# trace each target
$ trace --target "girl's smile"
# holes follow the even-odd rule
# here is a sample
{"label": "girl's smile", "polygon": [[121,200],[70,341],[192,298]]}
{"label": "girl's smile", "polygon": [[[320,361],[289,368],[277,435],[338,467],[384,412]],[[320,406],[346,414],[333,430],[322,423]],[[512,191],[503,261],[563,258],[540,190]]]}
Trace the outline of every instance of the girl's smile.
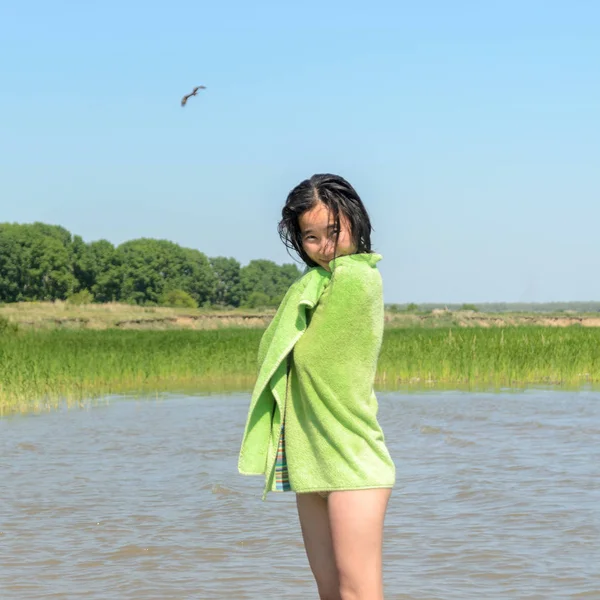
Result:
{"label": "girl's smile", "polygon": [[[357,248],[350,230],[348,219],[344,214],[340,212],[340,231],[336,230],[332,212],[324,203],[319,202],[315,207],[303,213],[299,218],[299,223],[301,231],[303,248],[310,259],[322,266],[326,270],[330,271],[329,262],[337,257],[355,253]],[[337,256],[333,255],[337,237]]]}

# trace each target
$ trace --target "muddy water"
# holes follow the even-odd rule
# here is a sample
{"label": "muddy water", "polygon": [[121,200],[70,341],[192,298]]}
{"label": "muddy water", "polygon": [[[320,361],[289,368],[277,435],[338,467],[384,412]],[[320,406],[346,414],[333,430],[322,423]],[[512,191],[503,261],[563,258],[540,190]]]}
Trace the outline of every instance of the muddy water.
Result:
{"label": "muddy water", "polygon": [[[261,502],[261,478],[237,476],[237,451],[249,401],[246,393],[228,396],[170,397],[142,401],[122,398],[95,407],[0,419],[0,598],[53,599],[311,599],[317,597],[302,546],[292,493],[271,495],[266,503]],[[384,548],[386,599],[460,600],[475,599],[600,599],[600,393],[594,392],[531,391],[512,394],[423,393],[417,394],[379,393],[381,419],[399,475],[388,513]]]}

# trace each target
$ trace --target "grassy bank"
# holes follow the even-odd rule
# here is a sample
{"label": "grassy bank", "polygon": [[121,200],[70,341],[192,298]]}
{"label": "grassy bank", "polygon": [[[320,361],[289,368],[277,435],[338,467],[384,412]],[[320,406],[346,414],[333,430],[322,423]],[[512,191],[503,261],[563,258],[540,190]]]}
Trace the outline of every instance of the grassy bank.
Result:
{"label": "grassy bank", "polygon": [[[55,302],[24,302],[0,305],[0,317],[25,330],[34,329],[136,329],[164,330],[183,329],[218,329],[230,327],[243,327],[264,329],[275,314],[275,310],[213,309],[198,309],[140,306],[116,303],[75,305],[59,301]],[[524,312],[485,313],[466,310],[451,310],[437,309],[426,311],[400,312],[388,309],[385,313],[386,328],[393,328],[502,327],[543,325],[551,327],[565,327],[576,325],[587,327],[600,327],[600,313],[548,312],[544,313]]]}
{"label": "grassy bank", "polygon": [[149,329],[153,330],[190,329],[217,329],[227,327],[252,327],[265,329],[275,311],[268,312],[255,310],[233,309],[216,310],[132,305],[120,303],[111,303],[76,305],[61,301],[54,302],[23,302],[0,305],[0,319],[4,319],[24,330],[35,329],[89,329],[93,330],[114,329]]}
{"label": "grassy bank", "polygon": [[[0,411],[27,410],[33,406],[64,398],[74,400],[115,393],[138,391],[221,388],[251,389],[256,372],[256,353],[263,330],[238,328],[201,331],[79,331],[57,330],[5,331],[0,336]],[[378,386],[393,387],[399,384],[492,385],[519,385],[545,383],[574,385],[600,381],[600,330],[596,328],[514,327],[510,328],[392,329],[386,330],[378,367],[377,382]]]}

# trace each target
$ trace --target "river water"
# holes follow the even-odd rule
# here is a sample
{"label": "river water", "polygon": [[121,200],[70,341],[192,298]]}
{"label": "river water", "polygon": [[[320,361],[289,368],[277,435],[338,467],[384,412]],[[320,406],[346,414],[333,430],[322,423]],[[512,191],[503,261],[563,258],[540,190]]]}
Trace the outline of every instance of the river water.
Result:
{"label": "river water", "polygon": [[[250,395],[238,393],[224,396],[167,396],[157,399],[114,398],[99,405],[0,419],[0,599],[43,599],[311,599],[318,598],[303,549],[293,493],[270,494],[266,502],[261,502],[262,478],[237,475],[237,455]],[[386,518],[384,560],[386,599],[460,600],[529,599],[600,599],[600,393],[591,391],[570,392],[531,390],[517,393],[379,392],[380,418],[398,475]]]}

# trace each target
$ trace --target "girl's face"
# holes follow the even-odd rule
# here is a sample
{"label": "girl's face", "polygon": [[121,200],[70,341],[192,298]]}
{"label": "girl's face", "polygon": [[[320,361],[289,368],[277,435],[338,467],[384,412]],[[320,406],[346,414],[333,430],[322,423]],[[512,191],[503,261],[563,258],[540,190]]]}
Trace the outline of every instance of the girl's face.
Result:
{"label": "girl's face", "polygon": [[[301,231],[303,248],[309,258],[330,272],[328,263],[334,258],[355,253],[357,248],[353,242],[348,220],[346,216],[340,212],[340,231],[336,232],[334,223],[333,214],[325,204],[319,202],[311,209],[303,213],[299,218],[299,223]],[[337,246],[337,257],[333,256],[336,234],[338,235]]]}

